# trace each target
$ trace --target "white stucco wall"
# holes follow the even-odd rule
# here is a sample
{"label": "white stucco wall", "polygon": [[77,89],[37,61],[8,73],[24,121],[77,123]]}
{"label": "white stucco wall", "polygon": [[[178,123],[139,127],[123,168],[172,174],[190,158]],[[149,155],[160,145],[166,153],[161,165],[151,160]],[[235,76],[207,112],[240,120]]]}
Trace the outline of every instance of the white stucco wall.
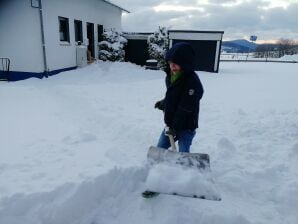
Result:
{"label": "white stucco wall", "polygon": [[[100,0],[42,0],[47,62],[49,71],[73,67],[76,66],[76,49],[74,29],[74,20],[81,20],[83,24],[83,39],[87,39],[87,31],[86,22],[94,23],[95,55],[97,58],[97,25],[102,25],[106,29],[114,28],[121,29],[121,18],[122,10]],[[0,57],[6,57],[11,59],[11,71],[38,72],[43,72],[44,70],[39,14],[39,10],[31,7],[31,0],[0,0]],[[61,44],[59,37],[59,23],[58,16],[69,18],[69,22],[70,44],[66,45]]]}
{"label": "white stucco wall", "polygon": [[[76,49],[74,27],[74,20],[81,20],[83,27],[83,40],[87,39],[87,22],[94,24],[95,55],[97,57],[98,48],[97,47],[97,25],[103,25],[105,29],[115,28],[117,29],[121,29],[121,16],[122,12],[121,10],[102,1],[98,0],[53,0],[49,1],[43,1],[44,21],[48,67],[50,71],[60,69],[72,67],[76,66]],[[60,42],[59,35],[59,25],[58,18],[59,16],[68,18],[69,22],[70,44],[66,45]]]}
{"label": "white stucco wall", "polygon": [[0,57],[5,57],[10,58],[11,62],[10,70],[14,71],[31,72],[42,72],[44,68],[43,63],[41,43],[41,36],[39,18],[39,10],[31,7],[31,0],[1,0],[0,3]]}

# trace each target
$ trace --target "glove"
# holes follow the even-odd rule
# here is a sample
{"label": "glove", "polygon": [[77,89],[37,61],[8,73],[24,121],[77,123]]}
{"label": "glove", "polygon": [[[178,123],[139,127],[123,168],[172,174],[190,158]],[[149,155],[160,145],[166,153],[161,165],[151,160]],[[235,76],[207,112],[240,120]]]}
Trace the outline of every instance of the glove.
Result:
{"label": "glove", "polygon": [[176,131],[174,129],[167,127],[165,127],[165,135],[168,136],[170,135],[174,137],[175,139],[176,135]]}
{"label": "glove", "polygon": [[155,104],[154,108],[161,110],[164,110],[164,100],[159,100],[161,101],[157,101]]}

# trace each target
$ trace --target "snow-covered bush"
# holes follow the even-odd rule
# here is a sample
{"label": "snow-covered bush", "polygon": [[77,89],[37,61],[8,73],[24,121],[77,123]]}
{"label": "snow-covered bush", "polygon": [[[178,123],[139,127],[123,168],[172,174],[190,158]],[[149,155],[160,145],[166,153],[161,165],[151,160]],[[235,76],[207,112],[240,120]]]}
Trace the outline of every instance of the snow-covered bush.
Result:
{"label": "snow-covered bush", "polygon": [[158,61],[158,66],[160,69],[164,69],[166,67],[165,54],[169,47],[169,44],[168,31],[166,27],[159,27],[158,30],[148,37],[148,41],[149,49],[148,48],[150,59],[154,59]]}
{"label": "snow-covered bush", "polygon": [[127,40],[123,37],[123,33],[118,31],[114,29],[113,29],[109,31],[105,31],[103,34],[103,39],[104,40],[99,43],[99,59],[105,61],[124,61],[125,57],[125,52],[124,47],[127,42]]}

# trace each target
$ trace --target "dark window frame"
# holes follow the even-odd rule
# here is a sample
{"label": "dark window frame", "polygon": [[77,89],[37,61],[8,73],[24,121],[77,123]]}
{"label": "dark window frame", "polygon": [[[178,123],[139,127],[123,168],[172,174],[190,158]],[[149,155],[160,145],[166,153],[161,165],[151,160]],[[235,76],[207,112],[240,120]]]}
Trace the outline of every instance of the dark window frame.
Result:
{"label": "dark window frame", "polygon": [[103,34],[104,30],[103,25],[99,24],[97,24],[97,28],[98,42],[104,41],[103,40]]}
{"label": "dark window frame", "polygon": [[58,18],[59,24],[59,40],[62,42],[68,42],[70,43],[69,25],[69,20],[68,18],[59,16]]}
{"label": "dark window frame", "polygon": [[81,20],[76,20],[75,18],[74,22],[74,26],[75,38],[75,42],[79,42],[83,43],[83,24]]}
{"label": "dark window frame", "polygon": [[31,0],[31,7],[34,8],[40,8],[40,4],[39,0]]}

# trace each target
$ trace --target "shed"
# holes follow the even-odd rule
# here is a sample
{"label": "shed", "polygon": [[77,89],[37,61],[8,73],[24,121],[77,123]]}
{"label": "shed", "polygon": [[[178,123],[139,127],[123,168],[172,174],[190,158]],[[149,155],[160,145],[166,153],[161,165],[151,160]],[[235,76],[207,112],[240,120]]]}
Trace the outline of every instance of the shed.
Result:
{"label": "shed", "polygon": [[196,70],[201,71],[213,72],[217,73],[219,69],[220,50],[221,50],[222,39],[224,32],[222,31],[200,31],[190,30],[192,31],[184,30],[169,30],[170,47],[179,42],[187,42],[192,45],[196,53]]}
{"label": "shed", "polygon": [[149,59],[148,46],[147,40],[149,35],[154,34],[152,33],[137,33],[133,32],[129,33],[127,31],[124,35],[124,36],[128,41],[125,48],[125,61],[128,61],[134,63],[138,65],[144,66],[147,60]]}

